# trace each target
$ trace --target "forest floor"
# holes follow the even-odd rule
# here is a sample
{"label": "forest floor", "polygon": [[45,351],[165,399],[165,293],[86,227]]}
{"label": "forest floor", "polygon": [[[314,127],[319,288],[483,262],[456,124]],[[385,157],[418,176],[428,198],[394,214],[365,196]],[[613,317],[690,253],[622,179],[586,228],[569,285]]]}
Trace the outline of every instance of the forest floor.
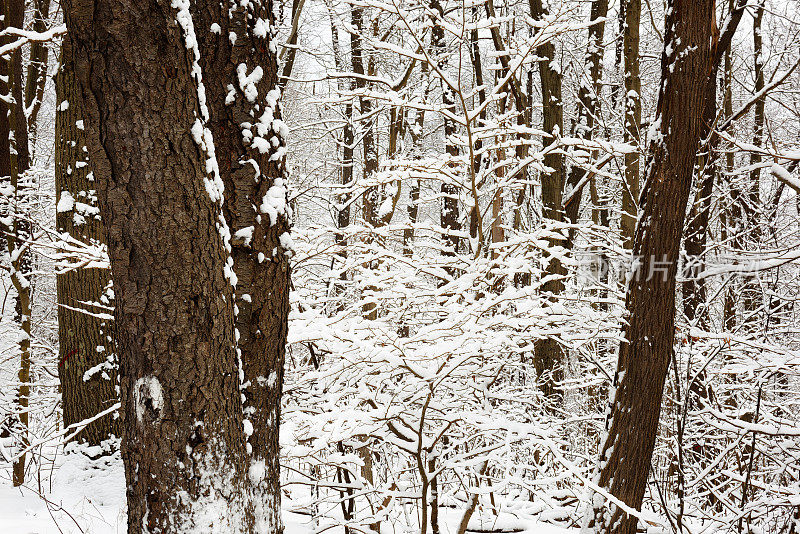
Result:
{"label": "forest floor", "polygon": [[[52,453],[48,459],[36,458],[29,475],[27,484],[20,488],[12,488],[9,465],[0,465],[0,534],[122,534],[126,532],[125,487],[123,464],[118,452],[111,456],[101,456],[99,460],[93,460],[81,453],[66,454],[60,449],[46,451]],[[564,534],[568,531],[545,523],[524,523],[512,517],[482,518],[477,512],[470,523],[477,531],[518,532],[525,534]],[[285,534],[311,534],[316,530],[325,530],[333,534],[342,532],[341,526],[334,529],[315,528],[308,516],[290,512],[291,501],[284,498],[284,510]],[[442,534],[456,534],[461,511],[442,510]],[[393,524],[383,523],[382,534],[410,534],[418,529],[410,529],[400,521]],[[467,534],[476,534],[470,529]]]}

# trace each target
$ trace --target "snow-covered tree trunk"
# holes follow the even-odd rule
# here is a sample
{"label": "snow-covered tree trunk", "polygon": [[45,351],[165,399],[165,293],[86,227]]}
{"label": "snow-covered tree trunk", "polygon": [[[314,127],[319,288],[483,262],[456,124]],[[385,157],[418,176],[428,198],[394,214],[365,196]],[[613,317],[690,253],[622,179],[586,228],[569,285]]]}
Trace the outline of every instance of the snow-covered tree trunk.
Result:
{"label": "snow-covered tree trunk", "polygon": [[[59,341],[58,371],[61,388],[63,418],[65,427],[89,418],[113,405],[118,399],[113,320],[109,316],[113,311],[113,293],[110,268],[90,265],[58,272],[56,284],[58,308],[57,312]],[[93,246],[102,246],[104,238],[96,191],[98,179],[91,163],[86,145],[82,101],[75,81],[71,37],[66,35],[62,43],[61,62],[55,78],[56,101],[55,144],[56,225],[58,231],[82,243]],[[108,415],[91,423],[82,430],[79,439],[95,445],[119,433],[118,419]]]}
{"label": "snow-covered tree trunk", "polygon": [[[537,47],[536,54],[545,60],[538,62],[542,96],[543,130],[551,135],[542,140],[545,146],[556,141],[557,137],[563,133],[563,107],[561,91],[562,81],[558,67],[554,43],[549,41]],[[534,348],[534,365],[536,369],[541,391],[546,396],[557,400],[562,394],[559,384],[563,377],[563,353],[560,345],[555,338],[549,336],[535,341]],[[556,222],[563,221],[562,191],[564,184],[564,157],[558,150],[549,151],[543,158],[544,165],[554,171],[541,173],[542,208],[544,217]],[[563,276],[566,272],[558,258],[551,257],[545,273],[549,278],[542,286],[542,291],[547,295],[555,297],[564,290]],[[543,20],[547,12],[541,0],[528,0],[531,17],[535,20]],[[552,247],[561,245],[560,240],[550,239],[548,244]]]}
{"label": "snow-covered tree trunk", "polygon": [[[7,248],[11,261],[10,277],[15,291],[15,319],[19,329],[17,344],[19,356],[19,367],[17,375],[19,382],[17,397],[22,446],[28,444],[29,406],[31,371],[31,282],[30,275],[33,265],[33,259],[30,249],[31,225],[26,212],[28,187],[26,174],[30,165],[28,141],[28,125],[24,107],[23,71],[21,50],[17,49],[1,60],[3,67],[0,77],[5,77],[0,83],[0,92],[7,101],[7,114],[8,128],[3,128],[2,144],[9,146],[9,167],[2,170],[2,176],[10,176],[10,194],[8,198],[10,225],[6,235]],[[24,28],[25,5],[24,0],[5,0],[2,5],[3,27]],[[17,486],[24,483],[26,460],[24,454],[13,463],[13,484]]]}
{"label": "snow-covered tree trunk", "polygon": [[[117,346],[120,362],[123,440],[122,453],[126,472],[129,532],[214,532],[251,533],[258,522],[268,521],[264,530],[273,530],[279,519],[256,517],[250,487],[261,480],[264,471],[251,466],[245,447],[248,427],[243,420],[240,387],[243,377],[235,352],[233,274],[229,228],[222,215],[223,185],[219,175],[199,60],[197,36],[187,0],[69,0],[64,3],[65,19],[74,44],[75,71],[83,102],[84,122],[114,279]],[[245,166],[252,180],[252,168]]]}
{"label": "snow-covered tree trunk", "polygon": [[[589,26],[587,48],[585,58],[585,71],[581,76],[578,97],[578,107],[574,133],[577,138],[592,140],[595,119],[599,106],[599,97],[602,90],[603,54],[603,42],[605,27],[605,21],[608,11],[608,0],[593,0],[591,4],[589,20],[596,23]],[[589,172],[575,164],[569,172],[565,189],[569,194]],[[567,221],[577,223],[580,212],[582,193],[578,193],[564,208]],[[567,242],[568,249],[573,246],[576,234],[573,229]],[[580,149],[585,152],[585,158],[591,154],[585,149]]]}
{"label": "snow-covered tree trunk", "polygon": [[[602,444],[598,485],[632,509],[640,509],[649,474],[652,454],[658,428],[663,388],[673,349],[674,333],[676,272],[684,221],[698,145],[702,135],[705,104],[718,34],[714,21],[714,1],[687,2],[683,0],[671,0],[667,6],[665,45],[661,63],[661,82],[655,123],[650,139],[641,218],[636,230],[633,253],[637,260],[626,295],[627,323],[623,328],[625,340],[620,346],[608,432]],[[610,511],[599,494],[592,501],[594,528],[599,531],[632,534],[636,532],[637,518],[615,503],[608,503]]]}
{"label": "snow-covered tree trunk", "polygon": [[[741,206],[739,202],[740,192],[735,183],[735,177],[731,176],[735,163],[735,156],[733,150],[726,150],[725,157],[725,166],[726,180],[728,184],[729,197],[724,204],[720,225],[720,236],[724,242],[729,239],[729,235],[736,233],[734,226],[741,213]],[[725,51],[724,62],[724,85],[723,108],[724,116],[729,117],[733,116],[733,97],[732,93],[733,73],[731,52],[730,47]],[[723,315],[724,330],[733,331],[736,325],[736,302],[735,289],[729,283],[724,292]],[[735,0],[730,1],[731,8]]]}
{"label": "snow-covered tree trunk", "polygon": [[[350,194],[349,190],[353,185],[353,160],[354,150],[353,107],[352,102],[349,98],[344,105],[343,127],[340,139],[336,145],[341,145],[341,159],[338,163],[341,168],[341,178],[340,183],[344,191],[336,196],[336,227],[341,230],[350,225]],[[327,8],[330,21],[333,59],[338,72],[345,72],[344,55],[339,38],[338,28],[335,22],[336,18],[332,5],[328,4]],[[337,233],[334,237],[334,241],[342,247],[341,256],[346,258],[346,241],[343,233]],[[340,79],[337,85],[340,92],[352,91],[353,82]]]}
{"label": "snow-covered tree trunk", "polygon": [[[38,115],[42,104],[47,78],[47,66],[49,54],[49,44],[45,41],[31,42],[30,48],[29,61],[26,74],[24,95],[31,136],[31,150],[35,151],[38,128]],[[33,12],[32,29],[40,33],[46,31],[50,10],[51,0],[33,0]]]}
{"label": "snow-covered tree trunk", "polygon": [[[460,239],[458,234],[462,228],[460,217],[458,187],[454,184],[443,181],[440,188],[442,203],[440,218],[440,223],[443,230],[444,256],[453,256],[458,252]],[[447,66],[445,31],[442,23],[445,15],[444,10],[439,0],[431,0],[429,5],[431,21],[431,44],[432,54],[437,66],[437,70],[444,72]],[[456,123],[446,115],[443,115],[443,130],[445,149],[450,165],[455,165],[454,159],[458,157],[459,150],[452,139],[456,132]],[[456,112],[454,91],[442,80],[441,86],[442,94],[442,109],[452,114]],[[452,268],[448,271],[453,273]]]}
{"label": "snow-covered tree trunk", "polygon": [[[743,205],[741,224],[748,229],[744,233],[744,239],[740,239],[743,250],[758,250],[763,230],[761,226],[763,222],[761,211],[760,186],[761,170],[758,166],[762,159],[761,153],[751,151],[750,162],[752,168],[746,194],[741,198]],[[765,0],[759,0],[753,14],[753,72],[755,80],[753,92],[757,96],[765,87],[765,78],[764,67],[765,55],[762,33],[762,28]],[[761,330],[760,312],[763,296],[756,276],[746,276],[742,290],[743,300],[743,320],[751,330]],[[761,146],[764,141],[765,115],[766,96],[762,95],[757,98],[753,108],[753,145]]]}
{"label": "snow-covered tree trunk", "polygon": [[[355,87],[359,94],[360,113],[364,124],[365,131],[363,132],[362,143],[364,162],[364,180],[368,182],[375,178],[375,174],[378,169],[378,149],[375,136],[377,118],[371,116],[373,107],[372,102],[365,94],[367,87],[366,72],[364,62],[364,47],[361,35],[365,34],[364,7],[353,5],[351,9],[351,23],[353,30],[350,34],[351,57],[352,71],[356,74],[355,81]],[[368,226],[377,226],[380,202],[378,188],[369,184],[364,192],[363,197],[363,218]]]}
{"label": "snow-covered tree trunk", "polygon": [[[625,92],[624,99],[624,140],[639,147],[641,116],[641,88],[639,50],[641,9],[641,0],[622,0],[624,4],[624,25],[623,32],[624,66],[623,80]],[[639,181],[641,148],[625,154],[624,182],[622,189],[622,209],[620,225],[624,248],[633,249],[633,241],[637,220],[637,207],[640,189]]]}
{"label": "snow-covered tree trunk", "polygon": [[284,166],[288,129],[281,118],[276,26],[272,0],[254,0],[231,7],[212,1],[197,0],[192,5],[200,49],[200,60],[211,117],[210,128],[214,138],[221,179],[225,186],[224,214],[233,237],[233,267],[236,277],[236,323],[239,355],[244,373],[243,397],[248,451],[250,455],[250,480],[253,484],[255,512],[262,528],[280,530],[280,503],[278,434],[286,339],[288,327],[291,239],[289,234],[290,214],[287,180]]}

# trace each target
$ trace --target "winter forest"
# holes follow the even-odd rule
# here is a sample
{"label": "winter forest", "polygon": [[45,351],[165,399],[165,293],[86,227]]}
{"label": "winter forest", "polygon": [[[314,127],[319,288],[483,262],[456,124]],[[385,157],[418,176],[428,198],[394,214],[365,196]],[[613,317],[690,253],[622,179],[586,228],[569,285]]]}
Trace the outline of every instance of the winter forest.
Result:
{"label": "winter forest", "polygon": [[0,533],[340,534],[800,534],[800,294],[800,2],[789,0],[0,0]]}

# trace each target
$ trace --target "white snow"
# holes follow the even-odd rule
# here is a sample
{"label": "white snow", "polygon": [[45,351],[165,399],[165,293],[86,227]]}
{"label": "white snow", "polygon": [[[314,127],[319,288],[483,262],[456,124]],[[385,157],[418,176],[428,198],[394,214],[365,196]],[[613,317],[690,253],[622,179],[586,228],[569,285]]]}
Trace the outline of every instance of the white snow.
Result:
{"label": "white snow", "polygon": [[69,191],[62,191],[58,202],[56,208],[57,213],[62,213],[72,211],[75,205],[75,199]]}
{"label": "white snow", "polygon": [[286,200],[287,192],[285,182],[282,178],[276,178],[273,184],[269,189],[263,199],[260,208],[261,213],[266,214],[270,217],[270,226],[274,226],[277,222],[279,216],[287,217],[287,204]]}
{"label": "white snow", "polygon": [[255,86],[261,79],[263,76],[263,69],[259,66],[254,67],[250,74],[247,74],[247,67],[244,63],[237,65],[237,71],[238,81],[240,88],[249,102],[255,102],[258,96],[258,92]]}
{"label": "white snow", "polygon": [[164,406],[163,392],[159,380],[153,376],[147,376],[138,379],[135,383],[133,389],[134,398],[137,420],[141,424],[143,421],[145,412],[149,411],[160,415],[160,411]]}
{"label": "white snow", "polygon": [[770,167],[770,172],[778,179],[793,189],[800,194],[800,180],[793,177],[789,171],[785,168],[777,163],[775,163]]}

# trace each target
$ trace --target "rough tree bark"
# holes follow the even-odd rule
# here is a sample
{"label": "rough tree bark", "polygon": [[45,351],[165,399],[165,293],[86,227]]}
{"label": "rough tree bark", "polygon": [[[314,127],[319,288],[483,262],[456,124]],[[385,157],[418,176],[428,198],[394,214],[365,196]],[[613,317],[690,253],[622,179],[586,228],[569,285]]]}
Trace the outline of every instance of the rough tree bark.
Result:
{"label": "rough tree bark", "polygon": [[280,519],[256,515],[249,486],[262,480],[264,469],[248,462],[240,386],[241,378],[235,350],[233,274],[228,229],[221,212],[223,193],[208,123],[208,112],[202,85],[196,37],[188,1],[146,0],[65,0],[65,19],[74,44],[73,59],[83,104],[90,158],[96,171],[98,197],[115,281],[117,346],[120,360],[122,451],[126,474],[129,533],[190,531],[248,533],[258,528],[276,529]]}
{"label": "rough tree bark", "polygon": [[[253,433],[248,438],[247,448],[251,456],[250,480],[256,487],[256,516],[280,518],[280,480],[278,431],[288,322],[291,242],[289,232],[290,219],[284,165],[286,126],[280,118],[278,66],[275,52],[277,41],[272,0],[255,0],[229,8],[215,1],[197,0],[192,7],[200,46],[200,59],[211,118],[209,125],[215,141],[217,162],[225,189],[224,215],[233,237],[233,267],[237,280],[235,296],[238,349],[244,372],[243,396],[246,434]],[[210,30],[215,22],[221,27],[220,33]]]}
{"label": "rough tree bark", "polygon": [[[110,269],[87,266],[65,270],[57,275],[57,284],[59,350],[58,371],[61,386],[63,418],[65,427],[79,422],[107,409],[117,401],[117,379],[113,324],[107,317],[113,308],[113,294]],[[60,65],[55,78],[56,101],[55,148],[55,179],[57,204],[56,225],[58,230],[83,243],[98,246],[105,242],[96,193],[97,176],[93,170],[86,145],[82,103],[74,75],[71,36],[66,34],[63,41]],[[94,421],[84,428],[78,439],[96,445],[119,432],[118,418],[109,415]]]}
{"label": "rough tree bark", "polygon": [[[698,146],[703,130],[704,111],[718,34],[714,19],[714,0],[669,0],[667,7],[665,47],[661,62],[661,83],[655,120],[658,128],[649,145],[645,186],[642,197],[642,215],[636,230],[633,252],[639,263],[627,290],[626,305],[629,316],[623,331],[625,340],[620,346],[618,364],[614,379],[616,390],[611,408],[608,433],[601,447],[599,485],[633,509],[640,509],[650,470],[650,464],[658,426],[663,388],[673,348],[674,332],[676,272],[685,215]],[[635,534],[637,519],[612,503],[607,511],[599,497],[593,501],[593,527],[599,531]]]}

